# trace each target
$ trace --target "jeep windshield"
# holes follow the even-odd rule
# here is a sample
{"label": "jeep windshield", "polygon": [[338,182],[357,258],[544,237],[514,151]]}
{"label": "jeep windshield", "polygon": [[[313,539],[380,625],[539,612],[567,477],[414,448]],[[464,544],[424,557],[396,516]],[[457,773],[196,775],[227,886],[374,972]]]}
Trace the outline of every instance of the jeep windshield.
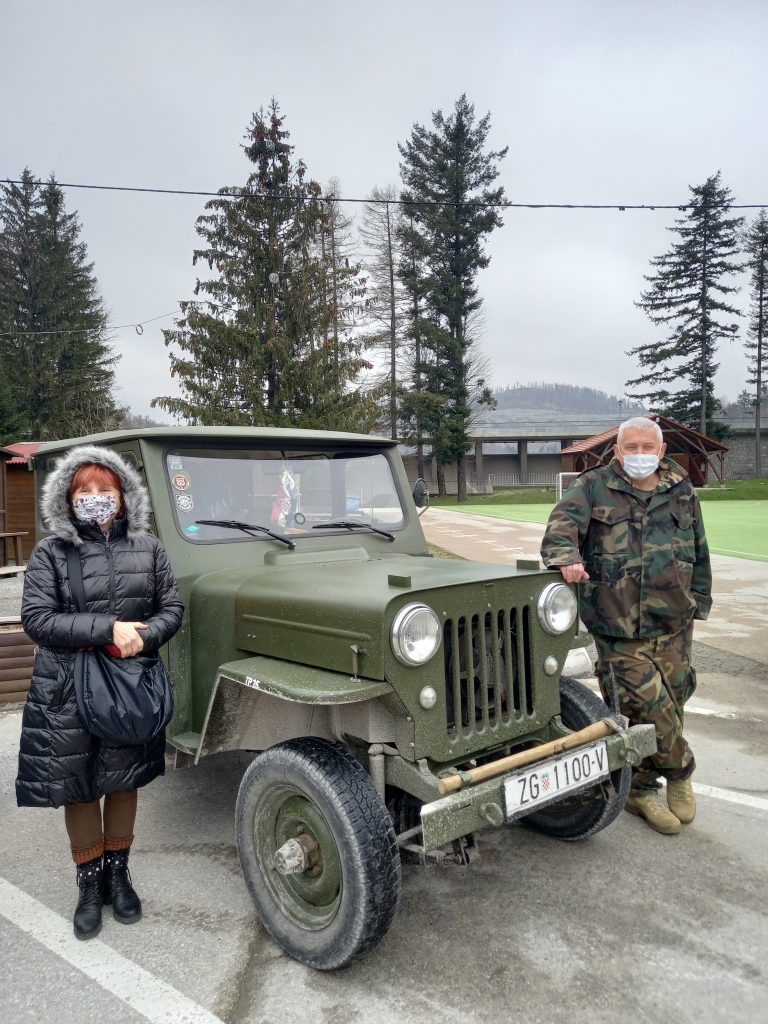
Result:
{"label": "jeep windshield", "polygon": [[179,530],[187,540],[199,543],[244,541],[248,535],[224,525],[204,524],[199,520],[218,520],[254,524],[290,538],[326,536],[333,533],[350,534],[349,523],[385,531],[396,530],[404,525],[403,506],[389,460],[383,452],[345,450],[316,452],[305,450],[211,450],[199,449],[175,449],[166,453],[165,464],[172,505]]}

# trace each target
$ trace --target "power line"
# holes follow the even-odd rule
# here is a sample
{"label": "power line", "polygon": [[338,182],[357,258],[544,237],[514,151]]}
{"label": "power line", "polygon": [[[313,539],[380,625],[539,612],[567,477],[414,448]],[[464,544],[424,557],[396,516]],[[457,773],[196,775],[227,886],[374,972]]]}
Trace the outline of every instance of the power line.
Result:
{"label": "power line", "polygon": [[[596,203],[529,203],[511,202],[485,203],[477,201],[457,202],[448,199],[437,200],[374,199],[354,197],[287,195],[283,193],[253,193],[242,191],[217,191],[170,189],[130,186],[77,183],[53,182],[59,188],[151,194],[218,198],[276,200],[292,199],[298,201],[331,201],[354,204],[389,205],[409,207],[451,206],[510,209],[604,210],[631,211],[642,210],[648,211],[669,210],[684,212],[693,204],[689,202],[668,204]],[[725,204],[724,209],[751,210],[768,209],[768,203],[740,204]],[[2,183],[12,185],[31,184],[17,179],[1,179]],[[50,182],[33,182],[33,187],[46,187]]]}
{"label": "power line", "polygon": [[[82,333],[88,333],[95,330],[94,328],[65,329],[61,330],[37,331],[33,331],[20,328],[19,330],[11,332],[0,332],[0,337],[7,337],[20,335],[29,336],[44,336]],[[133,327],[139,335],[143,334],[143,327],[147,324],[172,316],[181,311],[178,308],[173,311],[143,321],[114,326],[107,326],[104,330],[115,331]]]}

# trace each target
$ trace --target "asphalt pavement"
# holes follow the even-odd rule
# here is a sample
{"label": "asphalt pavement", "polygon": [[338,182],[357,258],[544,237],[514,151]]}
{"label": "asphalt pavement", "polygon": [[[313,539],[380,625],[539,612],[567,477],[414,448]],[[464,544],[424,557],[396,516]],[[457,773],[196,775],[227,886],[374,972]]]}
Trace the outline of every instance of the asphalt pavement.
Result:
{"label": "asphalt pavement", "polygon": [[[368,958],[332,974],[316,973],[287,958],[265,935],[253,913],[237,859],[232,825],[237,787],[250,755],[235,752],[209,757],[194,768],[169,772],[141,794],[131,873],[146,910],[140,924],[122,926],[107,916],[100,938],[81,944],[70,933],[76,891],[61,811],[16,809],[13,789],[21,707],[0,705],[0,1021],[4,1024],[85,1024],[159,1022],[170,1024],[270,1024],[292,1018],[327,1024],[406,1024],[431,1020],[459,1024],[519,1018],[529,1024],[675,1020],[675,1024],[712,1020],[750,1024],[765,1021],[768,944],[765,895],[768,881],[768,659],[764,625],[768,602],[768,564],[716,558],[716,612],[696,635],[699,688],[689,707],[686,727],[697,756],[698,817],[679,837],[660,837],[628,814],[586,843],[558,843],[514,825],[482,834],[479,859],[467,867],[405,865],[401,908],[387,937]],[[422,520],[430,540],[448,550],[493,562],[537,555],[541,528],[430,509]],[[0,614],[14,614],[5,603],[7,580],[0,583]]]}

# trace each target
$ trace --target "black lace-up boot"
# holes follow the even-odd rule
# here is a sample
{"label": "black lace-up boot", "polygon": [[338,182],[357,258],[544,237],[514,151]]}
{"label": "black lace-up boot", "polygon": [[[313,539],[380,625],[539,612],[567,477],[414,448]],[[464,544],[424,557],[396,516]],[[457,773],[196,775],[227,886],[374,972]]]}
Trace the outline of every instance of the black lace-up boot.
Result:
{"label": "black lace-up boot", "polygon": [[113,916],[119,923],[130,924],[139,920],[142,915],[142,907],[140,899],[132,886],[128,865],[129,849],[115,851],[107,850],[104,855],[104,878],[103,882],[104,904],[112,906]]}
{"label": "black lace-up boot", "polygon": [[77,866],[77,882],[79,890],[79,899],[74,915],[74,935],[81,940],[87,940],[99,934],[102,924],[102,907],[103,903],[102,886],[103,869],[101,856],[91,860]]}

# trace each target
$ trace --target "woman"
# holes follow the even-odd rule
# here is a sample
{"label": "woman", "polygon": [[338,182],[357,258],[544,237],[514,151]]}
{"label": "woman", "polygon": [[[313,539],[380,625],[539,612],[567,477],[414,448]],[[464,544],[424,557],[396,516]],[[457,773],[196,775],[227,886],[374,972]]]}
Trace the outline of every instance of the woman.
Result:
{"label": "woman", "polygon": [[[60,460],[44,486],[40,511],[50,535],[35,546],[27,568],[22,605],[22,625],[27,634],[39,645],[29,694],[23,716],[16,794],[19,806],[64,806],[65,822],[77,871],[79,898],[74,916],[74,935],[83,940],[99,934],[103,904],[111,904],[115,919],[128,925],[141,918],[141,904],[128,875],[128,857],[134,834],[138,789],[164,773],[165,736],[161,735],[145,746],[112,746],[91,735],[78,715],[74,684],[74,662],[77,649],[114,644],[122,657],[155,652],[179,630],[184,610],[167,556],[157,538],[148,532],[150,502],[135,470],[115,451],[94,446],[82,446],[71,450]],[[87,612],[77,612],[67,569],[67,550],[74,544],[80,555]]]}

